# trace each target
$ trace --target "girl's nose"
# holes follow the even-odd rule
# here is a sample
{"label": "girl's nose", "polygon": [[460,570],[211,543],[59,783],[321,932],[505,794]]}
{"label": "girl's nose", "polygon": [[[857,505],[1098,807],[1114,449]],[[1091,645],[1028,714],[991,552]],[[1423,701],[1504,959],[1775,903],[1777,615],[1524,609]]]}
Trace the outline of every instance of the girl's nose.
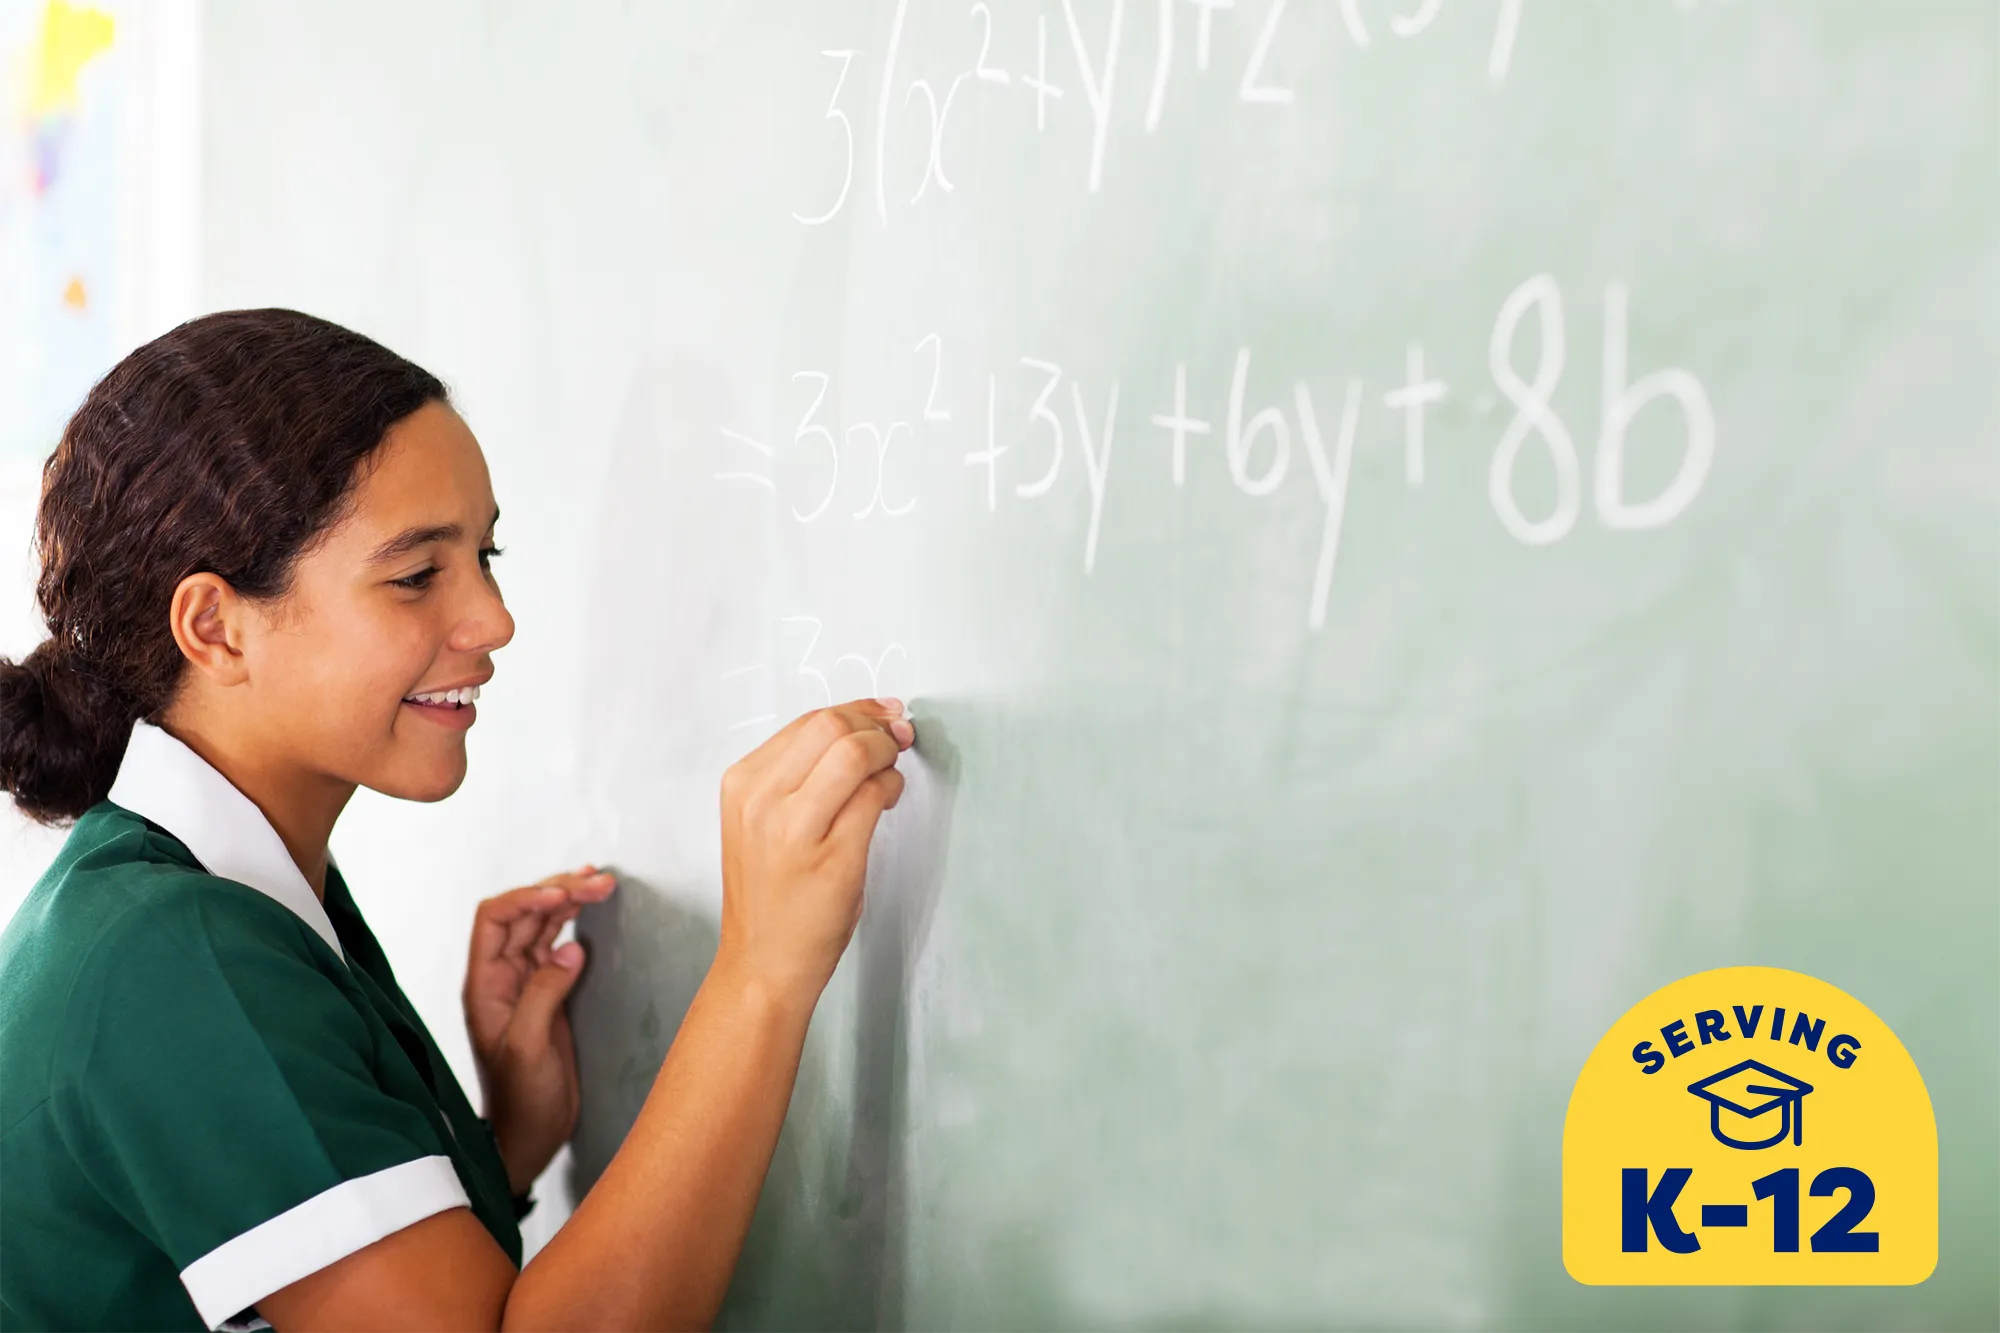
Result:
{"label": "girl's nose", "polygon": [[507,644],[514,635],[515,622],[497,591],[488,587],[480,590],[477,603],[470,608],[453,636],[452,648],[464,652],[491,652]]}

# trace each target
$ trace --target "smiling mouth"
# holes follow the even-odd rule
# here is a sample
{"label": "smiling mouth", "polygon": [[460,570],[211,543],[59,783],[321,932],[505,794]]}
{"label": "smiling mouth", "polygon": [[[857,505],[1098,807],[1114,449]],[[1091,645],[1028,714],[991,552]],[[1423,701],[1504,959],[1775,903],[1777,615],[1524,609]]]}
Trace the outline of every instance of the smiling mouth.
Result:
{"label": "smiling mouth", "polygon": [[479,696],[479,686],[469,686],[451,690],[414,695],[405,697],[402,702],[422,707],[450,710],[461,709],[472,704]]}

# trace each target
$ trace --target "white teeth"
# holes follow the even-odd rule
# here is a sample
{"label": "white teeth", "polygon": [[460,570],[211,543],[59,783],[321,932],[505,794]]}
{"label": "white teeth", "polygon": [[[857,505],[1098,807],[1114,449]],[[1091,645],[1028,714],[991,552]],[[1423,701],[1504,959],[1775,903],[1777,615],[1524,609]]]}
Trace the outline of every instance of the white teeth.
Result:
{"label": "white teeth", "polygon": [[460,705],[475,701],[479,695],[479,686],[469,686],[446,691],[407,696],[406,701],[437,705],[448,704]]}

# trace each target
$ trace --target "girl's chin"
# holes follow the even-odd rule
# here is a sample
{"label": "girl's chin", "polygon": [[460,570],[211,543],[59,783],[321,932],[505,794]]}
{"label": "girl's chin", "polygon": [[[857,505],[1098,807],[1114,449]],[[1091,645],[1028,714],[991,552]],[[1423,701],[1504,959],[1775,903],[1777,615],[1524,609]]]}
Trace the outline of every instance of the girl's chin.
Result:
{"label": "girl's chin", "polygon": [[391,781],[374,789],[399,799],[423,802],[434,802],[450,796],[462,785],[467,773],[467,762],[462,745],[451,746],[456,753],[448,756],[433,755],[398,764],[392,772]]}
{"label": "girl's chin", "polygon": [[451,796],[462,784],[462,775],[459,780],[443,783],[415,783],[384,790],[383,794],[400,799],[424,803],[433,803]]}

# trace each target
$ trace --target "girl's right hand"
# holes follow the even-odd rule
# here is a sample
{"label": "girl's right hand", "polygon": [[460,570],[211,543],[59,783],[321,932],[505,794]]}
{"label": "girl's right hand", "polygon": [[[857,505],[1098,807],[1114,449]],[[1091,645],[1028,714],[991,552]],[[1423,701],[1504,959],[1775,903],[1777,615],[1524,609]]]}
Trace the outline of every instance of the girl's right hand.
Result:
{"label": "girl's right hand", "polygon": [[901,751],[913,743],[914,731],[898,700],[862,699],[801,715],[725,772],[721,786],[723,905],[717,962],[734,968],[784,1003],[813,1007],[859,923],[869,843],[882,811],[898,803],[905,781],[894,765]]}

